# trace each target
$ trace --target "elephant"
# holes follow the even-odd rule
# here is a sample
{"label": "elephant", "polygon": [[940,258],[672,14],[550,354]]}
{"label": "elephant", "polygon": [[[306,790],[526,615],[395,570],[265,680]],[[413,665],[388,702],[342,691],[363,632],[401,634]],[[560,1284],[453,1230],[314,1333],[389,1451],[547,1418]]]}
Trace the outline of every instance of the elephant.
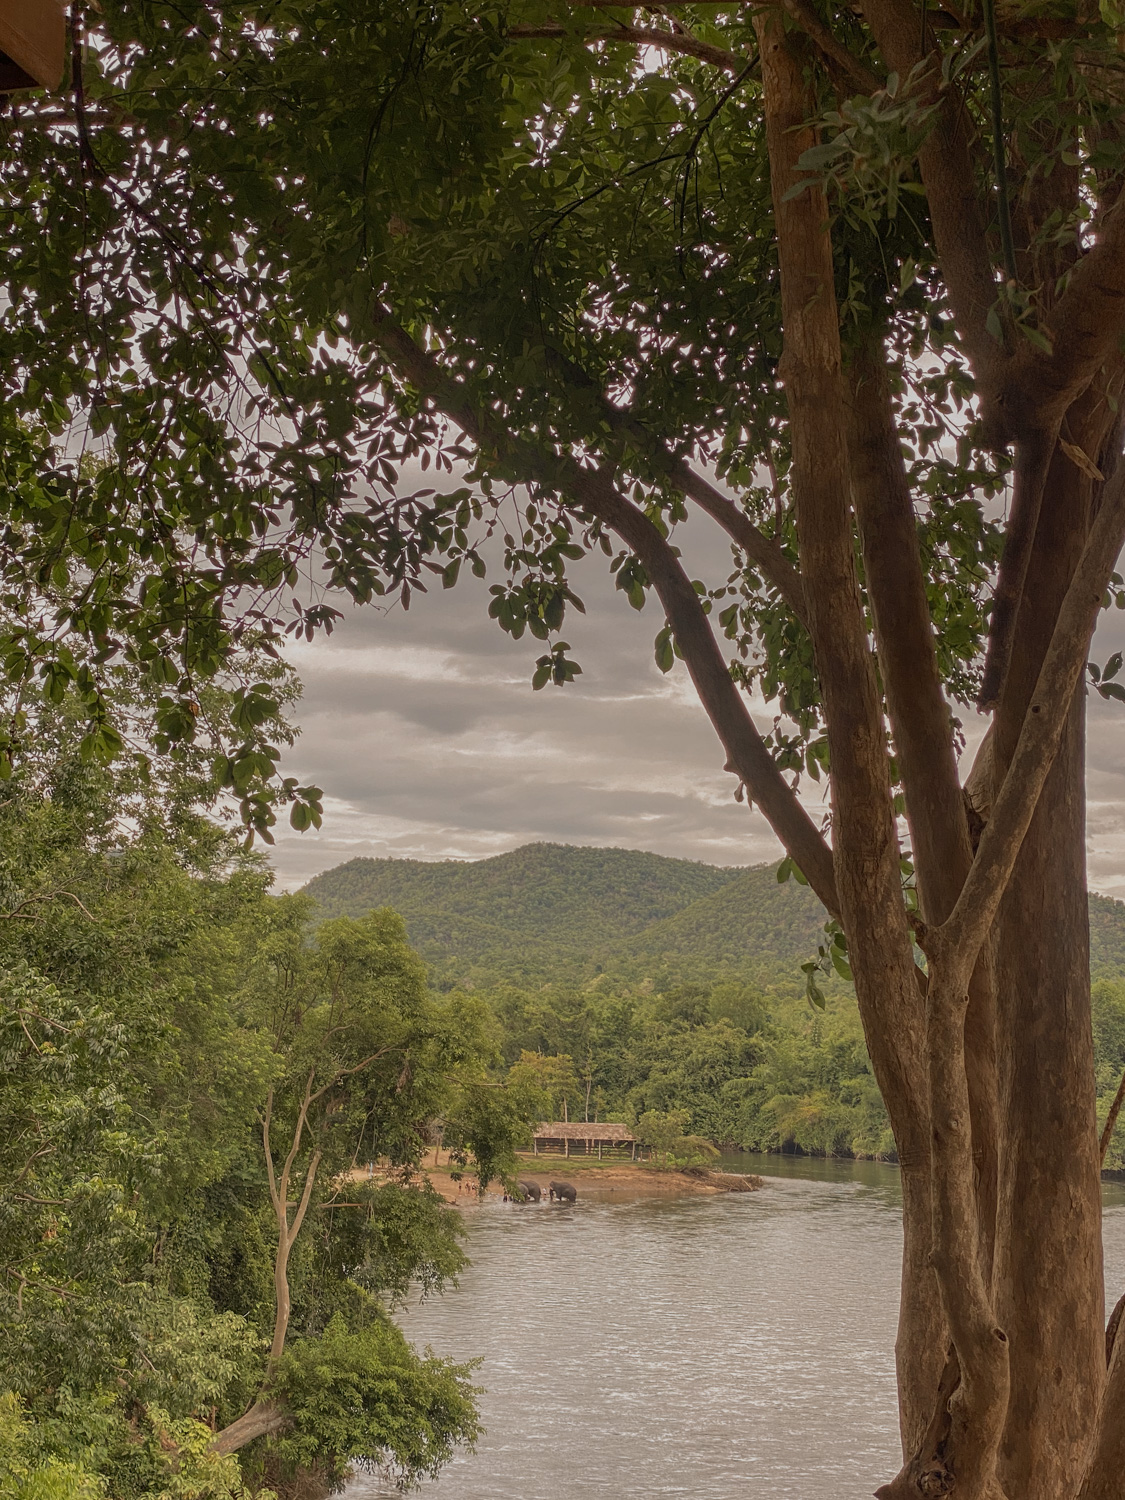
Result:
{"label": "elephant", "polygon": [[541,1201],[541,1189],[537,1184],[529,1181],[519,1180],[518,1187],[523,1196],[523,1200],[537,1203]]}
{"label": "elephant", "polygon": [[549,1185],[550,1200],[566,1201],[574,1203],[577,1197],[576,1190],[570,1183],[551,1181]]}

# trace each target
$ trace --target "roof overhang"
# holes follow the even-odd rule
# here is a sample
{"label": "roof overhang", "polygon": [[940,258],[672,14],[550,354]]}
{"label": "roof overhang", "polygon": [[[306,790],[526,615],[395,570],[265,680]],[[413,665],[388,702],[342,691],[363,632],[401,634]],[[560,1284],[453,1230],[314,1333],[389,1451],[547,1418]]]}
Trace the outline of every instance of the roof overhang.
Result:
{"label": "roof overhang", "polygon": [[29,88],[58,89],[63,77],[65,54],[65,22],[63,8],[54,0],[0,0],[0,93]]}

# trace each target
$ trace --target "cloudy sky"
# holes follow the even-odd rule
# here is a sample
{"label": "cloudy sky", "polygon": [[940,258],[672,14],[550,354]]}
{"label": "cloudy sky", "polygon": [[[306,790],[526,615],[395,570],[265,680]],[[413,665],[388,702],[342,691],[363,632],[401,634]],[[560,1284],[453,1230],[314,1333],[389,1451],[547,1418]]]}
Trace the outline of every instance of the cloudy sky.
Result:
{"label": "cloudy sky", "polygon": [[[734,800],[735,779],[722,770],[723,756],[681,663],[666,677],[653,664],[652,641],[663,620],[655,603],[636,613],[609,580],[604,558],[577,564],[574,585],[588,607],[586,615],[569,614],[564,633],[584,671],[574,684],[532,692],[530,677],[543,645],[527,636],[515,643],[487,618],[488,580],[464,579],[454,590],[417,596],[408,613],[369,607],[351,612],[330,639],[293,647],[290,655],[304,683],[299,742],[287,758],[286,771],[325,788],[325,819],[320,833],[280,832],[273,856],[280,887],[293,889],[318,872],[356,856],[477,859],[540,840],[642,849],[730,866],[780,858],[780,848],[762,817]],[[1125,708],[1094,697],[1090,706],[1089,861],[1093,888],[1125,897],[1125,773],[1121,753]],[[723,577],[729,553],[719,537],[699,528],[684,546],[690,562],[709,578]],[[1113,611],[1092,655],[1100,661],[1125,642],[1125,616]],[[818,821],[825,808],[810,784],[808,806]],[[971,754],[984,726],[967,724]]]}

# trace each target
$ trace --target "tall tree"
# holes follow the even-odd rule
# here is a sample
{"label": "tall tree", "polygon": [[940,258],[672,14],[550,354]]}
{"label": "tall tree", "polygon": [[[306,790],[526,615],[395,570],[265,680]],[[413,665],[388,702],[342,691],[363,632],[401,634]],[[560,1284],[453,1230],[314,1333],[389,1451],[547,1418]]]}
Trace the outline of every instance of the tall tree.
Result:
{"label": "tall tree", "polygon": [[[1118,463],[1125,291],[1120,14],[1114,5],[936,9],[909,1],[628,7],[305,0],[77,8],[69,101],[9,107],[3,158],[5,576],[62,591],[68,557],[82,588],[53,615],[105,653],[164,660],[186,699],[196,661],[220,657],[240,618],[280,619],[269,597],[320,553],[324,587],[410,599],[433,576],[449,587],[499,533],[506,561],[490,609],[504,629],[547,642],[534,684],[570,680],[568,561],[601,547],[630,603],[659,600],[658,662],[682,657],[734,775],[838,923],[902,1166],[905,1240],[898,1361],[904,1465],[881,1495],[1094,1500],[1117,1492],[1125,1437],[1125,1353],[1105,1354],[1084,861],[1084,664],[1125,531],[1125,467]],[[731,576],[694,580],[673,541],[674,527],[699,511],[731,539]],[[56,663],[58,635],[30,614],[5,659],[11,675]],[[957,708],[976,699],[993,717],[986,752],[961,786]],[[831,828],[813,824],[790,779],[829,772]],[[465,483],[404,494],[401,464],[418,457]],[[772,727],[754,723],[744,690],[758,685],[777,708]],[[291,622],[310,630],[332,618],[320,596]],[[1120,697],[1115,662],[1092,674],[1102,694]]]}

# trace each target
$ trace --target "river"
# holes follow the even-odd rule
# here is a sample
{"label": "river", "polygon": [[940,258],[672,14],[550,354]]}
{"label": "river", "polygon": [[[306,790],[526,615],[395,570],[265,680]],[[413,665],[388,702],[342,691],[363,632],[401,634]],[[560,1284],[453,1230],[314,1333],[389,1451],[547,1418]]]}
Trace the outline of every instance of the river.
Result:
{"label": "river", "polygon": [[[458,1290],[407,1309],[400,1322],[413,1342],[459,1360],[480,1356],[484,1437],[475,1454],[460,1455],[423,1493],[425,1500],[643,1500],[690,1496],[694,1500],[861,1500],[898,1469],[893,1359],[901,1237],[898,1171],[880,1164],[740,1155],[727,1165],[765,1175],[766,1187],[754,1194],[546,1206],[485,1204],[467,1213],[470,1266]],[[1107,1282],[1114,1300],[1125,1287],[1125,1184],[1106,1184],[1105,1238]],[[347,1500],[370,1500],[393,1492],[362,1475],[348,1485]]]}

